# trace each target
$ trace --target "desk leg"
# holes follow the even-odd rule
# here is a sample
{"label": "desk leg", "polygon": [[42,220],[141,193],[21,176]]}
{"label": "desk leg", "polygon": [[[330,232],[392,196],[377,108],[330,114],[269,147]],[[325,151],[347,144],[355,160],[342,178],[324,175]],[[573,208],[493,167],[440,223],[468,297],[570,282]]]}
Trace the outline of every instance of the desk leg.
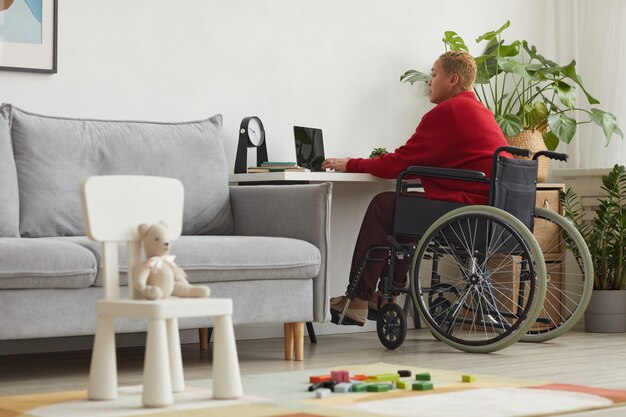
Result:
{"label": "desk leg", "polygon": [[243,395],[236,345],[231,314],[224,316],[216,316],[214,319],[214,330],[215,334],[214,339],[213,368],[213,397],[216,399],[230,399],[237,398]]}

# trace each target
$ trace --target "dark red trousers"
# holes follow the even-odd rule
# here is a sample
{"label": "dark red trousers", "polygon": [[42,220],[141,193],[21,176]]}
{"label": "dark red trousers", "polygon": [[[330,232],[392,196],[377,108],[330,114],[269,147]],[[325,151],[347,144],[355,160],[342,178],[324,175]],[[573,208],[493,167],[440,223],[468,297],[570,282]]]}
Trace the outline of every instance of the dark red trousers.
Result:
{"label": "dark red trousers", "polygon": [[[389,246],[387,236],[392,233],[393,227],[395,192],[384,192],[375,196],[370,203],[363,220],[356,243],[352,260],[349,280],[351,282],[356,278],[356,274],[366,256],[367,250],[373,246]],[[375,292],[380,279],[388,273],[387,262],[368,262],[356,290],[355,296],[365,300],[371,300]],[[393,286],[402,287],[406,284],[406,277],[409,265],[409,258],[401,260],[397,260],[394,269]],[[377,257],[387,257],[385,252],[378,251],[370,255]],[[409,193],[417,198],[424,198],[422,193]]]}

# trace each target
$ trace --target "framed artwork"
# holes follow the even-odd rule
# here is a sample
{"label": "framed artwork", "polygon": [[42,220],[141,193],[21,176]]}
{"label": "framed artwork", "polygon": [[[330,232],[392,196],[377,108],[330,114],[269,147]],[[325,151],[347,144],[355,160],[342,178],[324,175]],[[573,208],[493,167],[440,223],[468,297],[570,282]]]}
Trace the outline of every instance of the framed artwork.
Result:
{"label": "framed artwork", "polygon": [[57,73],[57,0],[0,0],[0,70],[21,71],[47,73]]}

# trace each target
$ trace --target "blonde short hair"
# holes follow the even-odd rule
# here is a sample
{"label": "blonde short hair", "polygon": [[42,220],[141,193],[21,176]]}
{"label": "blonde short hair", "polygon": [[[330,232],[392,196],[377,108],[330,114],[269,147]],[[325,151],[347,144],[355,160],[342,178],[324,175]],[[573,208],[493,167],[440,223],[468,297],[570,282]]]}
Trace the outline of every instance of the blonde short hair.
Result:
{"label": "blonde short hair", "polygon": [[440,63],[442,68],[448,75],[455,74],[459,75],[459,87],[463,90],[471,90],[476,79],[477,69],[474,58],[468,53],[463,51],[449,51],[439,56]]}

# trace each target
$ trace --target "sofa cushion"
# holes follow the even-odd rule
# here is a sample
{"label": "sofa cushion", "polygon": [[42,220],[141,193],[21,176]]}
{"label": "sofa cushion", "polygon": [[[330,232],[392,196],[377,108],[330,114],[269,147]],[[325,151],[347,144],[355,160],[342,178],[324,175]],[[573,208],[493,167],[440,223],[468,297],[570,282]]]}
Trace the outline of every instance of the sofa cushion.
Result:
{"label": "sofa cushion", "polygon": [[297,239],[277,237],[242,236],[184,236],[172,242],[172,253],[176,255],[176,262],[187,272],[189,282],[212,282],[250,280],[299,279],[312,279],[318,275],[320,268],[321,257],[319,249],[311,243]]}
{"label": "sofa cushion", "polygon": [[11,107],[3,104],[0,108],[0,197],[0,233],[0,237],[15,237],[19,236],[19,199],[17,177],[11,140],[10,123],[10,115]]}
{"label": "sofa cushion", "polygon": [[[189,282],[204,283],[230,281],[288,279],[311,279],[317,276],[320,268],[321,256],[317,247],[305,241],[291,238],[236,236],[182,236],[172,242],[172,254],[176,256],[175,262],[187,273]],[[75,243],[91,250],[101,263],[101,244],[84,237],[49,238],[49,239]],[[119,245],[120,281],[123,285],[127,284],[127,266],[126,245]],[[95,285],[102,286],[102,273],[99,273]]]}
{"label": "sofa cushion", "polygon": [[9,238],[0,238],[0,285],[0,289],[33,289],[56,288],[85,288],[90,286],[95,282],[97,270],[97,261],[92,251],[70,242],[58,241],[47,239]]}
{"label": "sofa cushion", "polygon": [[228,171],[222,141],[222,119],[220,114],[204,120],[180,123],[169,123],[75,119],[45,116],[27,112],[12,106],[12,123],[11,132],[19,185],[20,215],[20,235],[29,237],[84,235],[79,190],[79,184],[89,176],[111,174],[151,175],[178,178],[185,187],[183,234],[230,234],[232,230],[232,217],[229,198]]}

